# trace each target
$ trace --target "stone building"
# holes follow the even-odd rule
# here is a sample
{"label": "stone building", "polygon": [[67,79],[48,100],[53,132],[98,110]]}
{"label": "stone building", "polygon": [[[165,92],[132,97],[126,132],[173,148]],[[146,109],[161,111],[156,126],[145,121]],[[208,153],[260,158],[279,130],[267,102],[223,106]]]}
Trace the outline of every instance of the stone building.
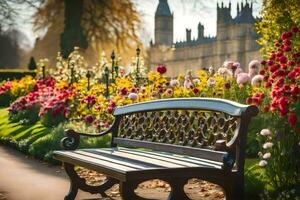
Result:
{"label": "stone building", "polygon": [[193,71],[212,66],[215,68],[219,68],[225,60],[232,60],[240,62],[242,68],[246,71],[249,62],[254,59],[261,59],[261,54],[259,51],[260,46],[255,42],[258,37],[254,29],[254,24],[256,20],[252,15],[253,7],[252,3],[245,3],[237,4],[237,15],[234,19],[231,15],[231,3],[227,6],[217,4],[217,35],[214,37],[208,37],[204,36],[204,27],[200,22],[198,25],[198,35],[197,39],[192,39],[191,34],[191,29],[186,29],[186,40],[174,43],[173,38],[174,31],[173,30],[173,14],[171,11],[167,0],[160,0],[155,15],[155,40],[150,42],[149,54],[149,64],[152,69],[159,64],[165,64],[168,68],[167,76],[176,76],[179,74],[183,74],[189,69],[193,70]]}

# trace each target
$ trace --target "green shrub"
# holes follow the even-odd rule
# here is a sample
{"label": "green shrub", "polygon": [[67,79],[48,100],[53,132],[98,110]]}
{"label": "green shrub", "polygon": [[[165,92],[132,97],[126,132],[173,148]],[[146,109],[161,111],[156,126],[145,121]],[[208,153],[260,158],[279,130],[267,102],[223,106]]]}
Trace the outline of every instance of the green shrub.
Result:
{"label": "green shrub", "polygon": [[59,124],[66,121],[66,117],[65,117],[60,113],[59,113],[55,115],[52,114],[54,113],[50,110],[48,111],[41,117],[41,121],[44,126],[49,127],[55,127]]}
{"label": "green shrub", "polygon": [[[53,128],[51,132],[50,132],[46,135],[42,137],[41,137],[32,143],[29,149],[29,154],[32,155],[37,158],[42,160],[46,160],[50,162],[55,163],[51,156],[51,158],[48,157],[53,151],[61,149],[60,146],[60,141],[63,137],[63,133],[65,128],[65,124],[63,123],[62,123],[57,126],[58,127]],[[46,155],[47,155],[48,155],[47,158]]]}
{"label": "green shrub", "polygon": [[17,122],[21,124],[28,125],[36,123],[39,119],[39,107],[36,103],[30,110],[24,110],[17,112],[9,112],[9,117],[12,122]]}
{"label": "green shrub", "polygon": [[21,78],[29,75],[30,76],[34,76],[32,77],[36,76],[36,72],[35,71],[23,70],[18,69],[14,70],[10,70],[0,69],[0,81],[6,80],[21,79]]}

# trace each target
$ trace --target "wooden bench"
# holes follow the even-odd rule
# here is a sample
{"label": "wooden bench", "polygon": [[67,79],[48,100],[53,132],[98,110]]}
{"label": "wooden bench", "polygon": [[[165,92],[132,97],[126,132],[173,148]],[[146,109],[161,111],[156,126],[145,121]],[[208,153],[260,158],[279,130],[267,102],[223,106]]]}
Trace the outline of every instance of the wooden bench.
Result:
{"label": "wooden bench", "polygon": [[[54,157],[64,163],[65,170],[70,178],[70,190],[65,199],[69,200],[74,199],[79,189],[92,193],[99,193],[106,197],[105,191],[118,182],[120,186],[120,192],[124,200],[146,200],[135,194],[134,189],[141,183],[147,180],[154,179],[164,180],[170,184],[171,190],[168,200],[189,200],[183,189],[189,178],[199,178],[220,185],[225,191],[226,199],[243,199],[245,150],[247,130],[250,119],[258,113],[257,107],[239,104],[228,100],[204,98],[183,98],[179,99],[169,99],[152,101],[134,104],[116,108],[113,114],[115,118],[114,122],[108,130],[102,133],[93,135],[76,132],[72,130],[67,130],[61,142],[64,151],[54,151]],[[80,136],[100,137],[111,133],[111,148],[85,149],[76,150],[79,144]],[[86,184],[85,179],[79,177],[74,170],[75,164],[98,172],[107,175],[107,181],[99,186],[91,186]]]}

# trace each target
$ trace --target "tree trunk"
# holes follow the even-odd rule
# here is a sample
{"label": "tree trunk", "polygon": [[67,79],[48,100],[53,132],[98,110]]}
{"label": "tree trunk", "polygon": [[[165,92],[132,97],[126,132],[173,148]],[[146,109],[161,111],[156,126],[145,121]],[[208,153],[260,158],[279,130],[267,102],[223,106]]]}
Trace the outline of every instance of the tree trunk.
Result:
{"label": "tree trunk", "polygon": [[88,45],[87,40],[84,34],[83,35],[83,30],[81,24],[81,19],[83,11],[83,0],[64,0],[65,4],[65,24],[64,31],[61,35],[61,39],[60,43],[61,51],[62,55],[66,58],[73,50],[75,46],[79,47],[83,49],[86,49]]}

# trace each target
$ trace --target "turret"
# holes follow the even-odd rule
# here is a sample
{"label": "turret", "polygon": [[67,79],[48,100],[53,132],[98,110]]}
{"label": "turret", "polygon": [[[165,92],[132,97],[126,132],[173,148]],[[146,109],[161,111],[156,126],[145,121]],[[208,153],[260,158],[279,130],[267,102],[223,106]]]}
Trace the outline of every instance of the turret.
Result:
{"label": "turret", "polygon": [[[235,23],[252,24],[256,21],[252,14],[253,10],[253,3],[250,3],[250,5],[247,1],[244,5],[242,2],[241,7],[241,9],[237,14],[236,18],[234,20]],[[237,5],[239,9],[239,4],[237,4]]]}
{"label": "turret", "polygon": [[155,15],[155,44],[171,46],[173,43],[173,14],[171,13],[169,5],[167,0],[159,0],[159,2]]}
{"label": "turret", "polygon": [[186,40],[187,42],[191,42],[191,29],[186,29]]}
{"label": "turret", "polygon": [[223,2],[222,1],[221,6],[220,8],[218,3],[217,6],[217,24],[225,24],[232,23],[231,8],[231,4],[230,2],[228,7],[225,7]]}
{"label": "turret", "polygon": [[228,39],[229,35],[228,34],[228,29],[227,31],[228,25],[229,25],[233,23],[233,20],[231,14],[231,1],[228,6],[229,7],[224,6],[224,4],[222,1],[221,6],[220,8],[218,3],[217,6],[217,39],[220,40]]}
{"label": "turret", "polygon": [[199,21],[198,28],[198,40],[200,40],[204,38],[204,27]]}

